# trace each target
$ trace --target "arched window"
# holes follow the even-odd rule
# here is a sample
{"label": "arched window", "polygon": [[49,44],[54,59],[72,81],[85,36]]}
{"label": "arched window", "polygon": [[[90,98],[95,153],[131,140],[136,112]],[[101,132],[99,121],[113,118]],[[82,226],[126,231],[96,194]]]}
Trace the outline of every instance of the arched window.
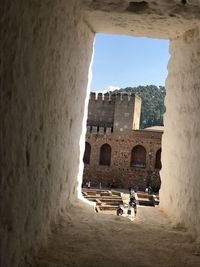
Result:
{"label": "arched window", "polygon": [[144,168],[146,167],[146,151],[144,147],[140,145],[135,146],[132,150],[131,157],[131,164],[129,164],[133,167]]}
{"label": "arched window", "polygon": [[91,147],[91,146],[87,141],[85,144],[85,150],[83,160],[84,164],[89,164],[90,162]]}
{"label": "arched window", "polygon": [[105,144],[101,146],[100,151],[100,159],[99,164],[102,165],[110,166],[111,160],[111,146],[107,144]]}
{"label": "arched window", "polygon": [[161,160],[161,147],[156,153],[155,168],[155,169],[159,169],[159,171],[162,167]]}

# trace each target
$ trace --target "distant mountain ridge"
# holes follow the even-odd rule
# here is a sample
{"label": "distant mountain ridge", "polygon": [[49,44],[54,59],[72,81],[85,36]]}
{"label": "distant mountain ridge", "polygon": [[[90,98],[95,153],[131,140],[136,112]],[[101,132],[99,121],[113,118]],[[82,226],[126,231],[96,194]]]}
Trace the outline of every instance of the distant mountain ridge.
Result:
{"label": "distant mountain ridge", "polygon": [[163,86],[148,85],[146,86],[128,87],[117,90],[112,91],[112,93],[124,92],[133,93],[139,96],[142,100],[141,117],[140,124],[140,128],[143,129],[147,127],[155,126],[163,126],[163,115],[165,111],[164,100],[166,93],[165,87]]}

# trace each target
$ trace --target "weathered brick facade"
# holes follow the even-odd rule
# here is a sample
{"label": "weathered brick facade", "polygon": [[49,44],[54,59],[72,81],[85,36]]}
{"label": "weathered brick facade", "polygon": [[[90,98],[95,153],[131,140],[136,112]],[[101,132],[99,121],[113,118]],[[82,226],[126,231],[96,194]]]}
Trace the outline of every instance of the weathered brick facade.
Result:
{"label": "weathered brick facade", "polygon": [[[101,184],[106,185],[114,183],[115,186],[120,187],[127,187],[132,186],[138,189],[144,189],[152,183],[151,178],[159,176],[159,172],[161,165],[160,161],[161,149],[161,139],[163,131],[145,130],[133,130],[134,122],[135,120],[139,121],[141,103],[134,104],[136,101],[141,102],[140,98],[132,96],[128,101],[128,97],[126,95],[126,101],[122,102],[123,96],[117,104],[117,109],[114,101],[109,102],[112,107],[104,109],[103,102],[101,106],[99,102],[96,102],[99,116],[95,115],[95,102],[94,94],[92,94],[92,104],[90,97],[89,110],[88,130],[86,136],[86,148],[84,158],[85,166],[84,171],[83,182],[90,180],[93,185]],[[157,181],[152,181],[157,184],[155,187],[159,188],[159,178]],[[121,117],[119,114],[120,104],[122,107]],[[115,109],[119,110],[117,116],[115,116]],[[124,121],[124,113],[129,115],[125,115],[128,119]],[[116,95],[111,97],[108,98],[116,99]],[[130,116],[130,110],[135,111]],[[111,119],[106,122],[106,116]],[[121,126],[115,128],[115,124],[119,125]],[[100,115],[103,111],[104,118]],[[125,106],[129,108],[126,110]],[[107,130],[111,127],[110,131]]]}

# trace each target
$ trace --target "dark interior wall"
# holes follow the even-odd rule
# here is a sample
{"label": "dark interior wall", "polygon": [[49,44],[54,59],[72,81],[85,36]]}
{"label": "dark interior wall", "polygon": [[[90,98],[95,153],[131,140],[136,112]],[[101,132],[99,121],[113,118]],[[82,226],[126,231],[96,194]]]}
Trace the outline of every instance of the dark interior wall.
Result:
{"label": "dark interior wall", "polygon": [[1,146],[0,223],[1,246],[0,257],[0,266],[7,267],[16,267],[28,254],[30,249],[38,246],[45,241],[49,228],[50,223],[62,209],[76,195],[79,158],[79,141],[81,132],[88,75],[88,70],[92,54],[93,34],[86,24],[82,21],[79,1],[70,0],[52,1],[27,1],[7,0],[1,2],[1,57],[2,61],[1,70]]}

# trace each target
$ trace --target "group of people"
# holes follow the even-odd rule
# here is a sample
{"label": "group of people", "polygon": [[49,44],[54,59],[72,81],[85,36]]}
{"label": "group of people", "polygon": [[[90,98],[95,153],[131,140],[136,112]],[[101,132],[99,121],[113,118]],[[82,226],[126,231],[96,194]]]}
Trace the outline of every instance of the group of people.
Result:
{"label": "group of people", "polygon": [[[128,208],[127,212],[128,216],[131,216],[134,211],[134,216],[138,215],[137,214],[137,205],[135,196],[135,192],[133,188],[131,186],[129,189],[129,194],[130,200],[129,198]],[[120,206],[117,210],[117,216],[123,215],[124,212],[122,208]]]}

